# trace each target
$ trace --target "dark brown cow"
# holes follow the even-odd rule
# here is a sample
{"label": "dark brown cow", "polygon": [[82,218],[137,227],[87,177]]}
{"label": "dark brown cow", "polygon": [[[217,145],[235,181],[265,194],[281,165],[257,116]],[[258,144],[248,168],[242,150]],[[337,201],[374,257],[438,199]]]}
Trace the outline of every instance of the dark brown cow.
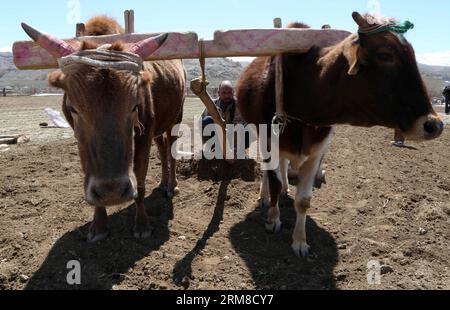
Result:
{"label": "dark brown cow", "polygon": [[[266,171],[261,188],[261,203],[270,203],[266,228],[272,232],[278,232],[281,226],[278,200],[282,188],[287,186],[286,170],[288,159],[299,172],[300,178],[295,199],[297,218],[292,247],[296,254],[306,256],[309,250],[305,232],[306,213],[310,205],[314,180],[321,159],[333,135],[333,126],[337,124],[348,124],[367,127],[379,125],[400,130],[408,139],[427,140],[439,137],[443,129],[443,124],[431,106],[427,91],[419,73],[413,48],[405,39],[391,31],[385,31],[375,34],[353,34],[337,45],[327,48],[312,47],[306,54],[283,54],[284,94],[284,108],[287,114],[297,119],[288,124],[286,131],[280,136],[280,167],[275,171]],[[275,95],[275,66],[273,57],[262,57],[256,59],[242,75],[237,87],[238,105],[243,117],[247,122],[255,124],[270,124],[276,112]],[[377,21],[368,14],[364,17],[354,12],[353,18],[362,30],[378,24],[385,24],[385,21]]]}
{"label": "dark brown cow", "polygon": [[[122,203],[135,199],[137,206],[135,229],[135,238],[145,238],[151,235],[151,229],[144,205],[145,183],[152,140],[156,141],[160,152],[162,165],[162,180],[161,185],[171,199],[177,190],[176,165],[170,150],[175,139],[171,134],[172,127],[182,121],[182,110],[185,98],[186,76],[181,60],[169,61],[147,62],[142,65],[142,60],[159,48],[167,36],[164,35],[137,43],[130,49],[130,53],[124,53],[124,46],[121,42],[99,48],[88,42],[83,43],[79,50],[85,50],[117,55],[124,55],[131,60],[122,68],[103,66],[83,62],[70,64],[49,75],[50,84],[65,91],[63,110],[66,117],[73,129],[78,142],[80,158],[85,176],[85,193],[87,202],[95,207],[95,214],[88,241],[94,242],[107,237],[107,213],[105,207]],[[83,54],[72,50],[62,41],[40,33],[24,24],[25,31],[37,42],[60,60],[60,64],[72,54],[76,52],[78,56]],[[102,25],[102,18],[97,18],[87,24],[87,29],[108,29],[112,22],[108,20]],[[120,31],[120,26],[116,25],[112,31]]]}

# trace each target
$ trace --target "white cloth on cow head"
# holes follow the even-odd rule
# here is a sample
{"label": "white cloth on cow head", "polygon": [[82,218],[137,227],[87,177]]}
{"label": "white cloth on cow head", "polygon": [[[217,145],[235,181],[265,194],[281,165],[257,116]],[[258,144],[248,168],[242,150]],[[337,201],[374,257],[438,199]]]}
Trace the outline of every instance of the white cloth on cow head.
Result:
{"label": "white cloth on cow head", "polygon": [[104,50],[103,46],[95,50],[83,50],[71,55],[58,59],[59,67],[65,73],[69,73],[74,70],[80,65],[88,65],[93,67],[106,68],[120,70],[130,71],[134,73],[138,73],[143,70],[143,64],[144,62],[140,56],[128,52]]}

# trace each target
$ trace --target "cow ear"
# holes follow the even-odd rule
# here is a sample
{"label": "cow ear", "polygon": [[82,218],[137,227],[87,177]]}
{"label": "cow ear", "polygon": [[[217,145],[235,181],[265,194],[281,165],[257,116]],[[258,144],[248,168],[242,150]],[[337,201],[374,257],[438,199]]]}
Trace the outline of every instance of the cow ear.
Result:
{"label": "cow ear", "polygon": [[353,76],[358,74],[360,67],[360,58],[359,60],[360,48],[361,48],[359,40],[356,40],[351,42],[349,46],[345,49],[344,55],[346,58],[348,62],[349,66],[348,75],[349,75]]}
{"label": "cow ear", "polygon": [[65,90],[65,81],[66,75],[60,70],[56,70],[58,71],[51,72],[48,76],[48,81],[51,86]]}
{"label": "cow ear", "polygon": [[67,94],[64,94],[63,101],[62,110],[64,115],[66,119],[69,123],[72,128],[74,128],[74,122],[73,117],[68,108],[67,103],[68,97],[67,99]]}

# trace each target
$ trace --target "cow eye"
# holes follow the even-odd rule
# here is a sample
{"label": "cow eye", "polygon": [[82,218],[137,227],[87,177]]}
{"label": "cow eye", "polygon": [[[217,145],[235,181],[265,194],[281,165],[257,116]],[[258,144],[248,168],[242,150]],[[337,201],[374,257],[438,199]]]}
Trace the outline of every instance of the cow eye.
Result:
{"label": "cow eye", "polygon": [[139,105],[136,105],[133,109],[132,113],[133,111],[133,113],[138,112]]}
{"label": "cow eye", "polygon": [[376,56],[379,61],[387,63],[392,63],[394,60],[394,58],[392,54],[384,52],[377,52]]}
{"label": "cow eye", "polygon": [[73,114],[78,115],[78,111],[74,108],[71,106],[68,107],[70,113]]}

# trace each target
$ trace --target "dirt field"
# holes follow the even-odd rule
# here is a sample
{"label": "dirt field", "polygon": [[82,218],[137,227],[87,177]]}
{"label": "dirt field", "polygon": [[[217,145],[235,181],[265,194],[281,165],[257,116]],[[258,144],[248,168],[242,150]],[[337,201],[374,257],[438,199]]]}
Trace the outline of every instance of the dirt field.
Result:
{"label": "dirt field", "polygon": [[[132,232],[135,207],[131,204],[109,208],[111,236],[106,241],[93,245],[84,242],[93,212],[83,199],[82,181],[76,143],[69,130],[39,129],[39,122],[48,120],[41,110],[45,107],[59,108],[60,98],[0,98],[0,134],[26,133],[33,141],[0,154],[0,289],[276,289],[450,289],[450,182],[449,129],[439,140],[427,143],[411,143],[409,148],[398,149],[388,146],[394,132],[381,128],[363,129],[340,126],[326,161],[328,184],[315,193],[307,229],[312,255],[306,259],[296,258],[290,248],[292,230],[295,223],[295,213],[288,198],[281,205],[283,228],[281,234],[273,235],[264,232],[265,210],[256,207],[260,174],[254,162],[240,162],[233,168],[220,163],[181,162],[179,168],[181,194],[171,202],[155,189],[160,179],[160,167],[154,148],[147,180],[148,196],[146,203],[155,231],[153,238],[140,242],[133,238]],[[66,283],[67,262],[78,259],[82,267],[82,285],[71,287]],[[369,260],[383,265],[380,285],[370,285],[367,280]],[[186,108],[188,116],[200,108],[195,102],[190,102]]]}

